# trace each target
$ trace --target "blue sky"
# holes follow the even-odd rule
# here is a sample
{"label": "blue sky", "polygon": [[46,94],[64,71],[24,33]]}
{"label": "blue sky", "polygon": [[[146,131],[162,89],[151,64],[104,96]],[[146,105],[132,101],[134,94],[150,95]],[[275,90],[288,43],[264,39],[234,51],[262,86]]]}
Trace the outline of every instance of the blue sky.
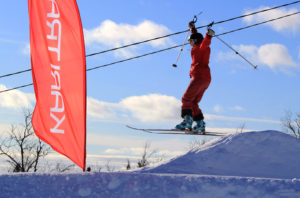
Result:
{"label": "blue sky", "polygon": [[[134,163],[135,157],[139,156],[146,141],[151,142],[152,148],[171,156],[177,155],[187,150],[189,143],[194,137],[186,136],[182,137],[162,135],[158,136],[139,133],[126,128],[126,124],[149,128],[173,128],[180,120],[180,100],[189,82],[190,56],[191,47],[185,46],[177,68],[171,67],[176,59],[179,48],[134,60],[87,72],[88,106],[87,139],[88,163],[94,160],[118,159],[126,164],[126,159],[130,157]],[[231,45],[258,67],[256,71],[217,39],[212,40],[210,64],[212,76],[212,82],[200,104],[205,116],[208,129],[232,132],[244,124],[246,130],[282,130],[281,121],[287,111],[300,112],[300,94],[299,90],[300,80],[300,14],[296,16],[222,36],[220,37]],[[151,0],[121,1],[77,0],[84,28],[87,54],[180,31],[186,30],[188,22],[197,14],[202,11],[196,26],[206,25],[212,21],[218,21],[242,15],[246,13],[291,2],[292,1],[277,1],[255,0],[251,1],[217,0],[205,1]],[[11,0],[0,6],[0,55],[1,75],[30,68],[29,27],[27,0]],[[28,87],[19,90],[0,94],[0,118],[1,134],[8,129],[10,124],[22,123],[22,108],[33,108],[35,103],[33,87]],[[183,43],[185,33],[152,42],[87,58],[87,68],[93,67],[165,48]],[[217,34],[291,13],[300,11],[300,4],[297,4],[263,14],[216,25],[212,27]],[[0,79],[0,90],[33,82],[29,72],[6,78]],[[205,34],[205,29],[200,29],[201,33]]]}

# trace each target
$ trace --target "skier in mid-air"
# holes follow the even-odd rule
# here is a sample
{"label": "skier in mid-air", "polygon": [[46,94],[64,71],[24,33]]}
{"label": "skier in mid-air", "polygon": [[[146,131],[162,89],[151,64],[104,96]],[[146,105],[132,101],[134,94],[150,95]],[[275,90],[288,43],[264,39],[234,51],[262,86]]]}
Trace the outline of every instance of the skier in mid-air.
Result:
{"label": "skier in mid-air", "polygon": [[[189,42],[192,47],[191,53],[192,61],[190,73],[190,78],[192,78],[189,85],[182,98],[181,116],[184,120],[180,124],[176,125],[176,129],[189,131],[193,131],[195,133],[205,133],[205,126],[204,117],[202,112],[198,105],[201,100],[206,89],[208,88],[211,81],[211,77],[209,65],[210,52],[210,48],[211,40],[215,33],[211,28],[208,28],[207,32],[204,39],[202,34],[197,32],[194,21],[189,23],[191,34]],[[193,121],[197,124],[192,128]]]}

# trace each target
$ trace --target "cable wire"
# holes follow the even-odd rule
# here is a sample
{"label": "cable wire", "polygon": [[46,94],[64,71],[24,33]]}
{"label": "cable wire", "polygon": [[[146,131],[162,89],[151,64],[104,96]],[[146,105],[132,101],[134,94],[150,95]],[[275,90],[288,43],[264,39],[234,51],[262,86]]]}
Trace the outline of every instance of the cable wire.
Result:
{"label": "cable wire", "polygon": [[[179,47],[183,46],[181,45],[177,45],[175,46],[148,53],[130,58],[114,62],[98,66],[87,69],[86,71],[89,71],[112,65],[119,63],[125,62],[131,60],[136,59],[150,55],[151,55],[165,51]],[[236,29],[226,32],[217,35],[215,36],[219,36],[235,32],[246,29],[263,24],[274,21],[284,18],[292,16],[300,13],[300,12],[296,12],[291,14],[286,15],[276,18],[265,21],[247,26],[240,28]],[[30,86],[34,85],[32,84],[33,83],[21,86],[20,86],[13,88],[0,91],[0,94],[6,92]],[[187,45],[186,43],[185,45]]]}
{"label": "cable wire", "polygon": [[[187,32],[190,30],[188,29],[183,31],[182,31],[166,35],[150,39],[139,42],[134,43],[110,49],[94,53],[89,54],[85,57],[87,57],[91,56],[108,52],[120,49],[125,48],[136,45],[152,41],[168,37],[183,33]],[[294,2],[293,2],[277,6],[270,8],[265,9],[239,16],[216,22],[213,23],[215,24],[219,24],[231,21],[249,16],[264,12],[284,7],[295,4],[300,3],[300,1],[296,1]],[[196,29],[207,27],[209,25],[204,25],[202,26],[196,27]]]}
{"label": "cable wire", "polygon": [[[128,61],[130,60],[139,58],[150,55],[165,51],[176,48],[183,46],[181,45],[183,44],[179,45],[178,45],[164,49],[156,51],[149,53],[123,60],[99,66],[93,67],[86,70],[89,71],[103,67],[106,67],[115,64]],[[240,28],[229,31],[216,35],[217,36],[225,35],[231,33],[246,29],[256,26],[260,25],[277,20],[288,17],[295,15],[300,13],[300,12],[296,12],[291,14],[286,15],[276,18],[269,20],[254,24]],[[184,44],[187,45],[188,45],[188,43]]]}
{"label": "cable wire", "polygon": [[300,12],[296,12],[291,14],[286,15],[276,18],[274,18],[269,20],[254,24],[244,27],[233,30],[223,33],[216,35],[219,36],[231,33],[242,30],[250,28],[256,26],[260,25],[274,21],[284,18],[299,14]]}
{"label": "cable wire", "polygon": [[33,85],[33,83],[29,83],[31,84],[28,84],[16,87],[13,88],[0,91],[0,94],[6,92],[13,91],[11,90],[16,90],[22,88],[28,87]]}
{"label": "cable wire", "polygon": [[155,51],[141,55],[126,59],[119,61],[114,62],[107,64],[99,66],[98,66],[91,68],[90,68],[85,71],[89,71],[104,67],[105,67],[115,64],[124,62],[135,59],[143,57],[150,55],[151,55],[165,51],[176,48],[181,46],[183,45],[177,45],[175,46],[163,49],[156,51]]}
{"label": "cable wire", "polygon": [[[141,44],[152,41],[168,37],[176,35],[190,31],[188,30],[183,30],[185,31],[181,31],[166,35],[138,42],[137,42],[119,47],[109,49],[98,52],[92,53],[85,56],[88,57],[92,56],[109,52],[125,48],[132,46]],[[215,24],[219,24],[231,21],[249,16],[264,12],[284,7],[295,4],[300,3],[300,1],[296,1],[289,3],[262,10],[261,10],[243,15],[216,22],[213,23]],[[0,76],[0,78],[2,78],[19,74],[31,71],[31,69],[28,69],[24,70]],[[198,29],[203,28],[209,26],[207,25],[202,25],[204,26],[196,27]]]}

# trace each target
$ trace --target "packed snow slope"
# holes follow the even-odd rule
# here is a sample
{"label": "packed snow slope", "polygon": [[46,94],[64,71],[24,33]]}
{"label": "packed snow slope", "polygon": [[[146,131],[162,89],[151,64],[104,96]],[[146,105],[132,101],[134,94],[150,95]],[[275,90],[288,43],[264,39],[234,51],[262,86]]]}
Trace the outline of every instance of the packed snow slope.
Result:
{"label": "packed snow slope", "polygon": [[291,136],[277,131],[264,131],[260,132],[251,132],[229,135],[218,140],[206,144],[201,148],[193,150],[182,156],[176,158],[167,163],[151,169],[149,170],[145,170],[142,172],[157,173],[206,174],[211,175],[237,176],[250,177],[256,177],[279,178],[285,179],[300,178],[300,139]]}
{"label": "packed snow slope", "polygon": [[80,198],[84,197],[89,198],[300,198],[300,179],[287,180],[279,179],[248,178],[242,177],[214,176],[167,174],[113,173],[88,173],[84,174],[28,174],[6,175],[0,176],[0,198]]}
{"label": "packed snow slope", "polygon": [[300,140],[288,135],[274,131],[264,131],[262,132],[253,132],[229,135],[215,140],[199,148],[171,160],[167,163],[155,167],[133,172],[99,173],[45,174],[10,174],[0,175],[0,198],[4,197],[8,197],[12,198],[16,197],[29,198],[41,197],[46,198],[50,197],[61,198],[92,197],[99,198],[170,198],[245,198],[300,198]]}

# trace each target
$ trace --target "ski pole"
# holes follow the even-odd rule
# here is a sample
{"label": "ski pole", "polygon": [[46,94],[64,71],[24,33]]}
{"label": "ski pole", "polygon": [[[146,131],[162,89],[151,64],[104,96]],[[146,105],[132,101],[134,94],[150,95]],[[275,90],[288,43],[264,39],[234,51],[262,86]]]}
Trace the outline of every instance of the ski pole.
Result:
{"label": "ski pole", "polygon": [[[175,62],[172,66],[175,67],[177,67],[177,63],[180,57],[184,47],[186,44],[187,39],[189,35],[190,31],[189,30],[185,38],[184,42],[181,47]],[[197,21],[197,17],[198,16],[202,14],[202,10],[198,15],[195,15],[192,21],[190,22],[196,23]]]}
{"label": "ski pole", "polygon": [[216,37],[218,39],[224,44],[232,50],[238,55],[251,65],[254,69],[257,69],[257,65],[255,65],[252,63],[237,51],[233,48],[227,43],[216,35],[213,36]]}
{"label": "ski pole", "polygon": [[175,62],[172,66],[175,67],[177,67],[177,63],[179,59],[179,57],[180,57],[184,47],[186,43],[186,41],[188,37],[190,32],[188,30],[188,32],[185,38],[184,42],[181,47],[179,53]]}

